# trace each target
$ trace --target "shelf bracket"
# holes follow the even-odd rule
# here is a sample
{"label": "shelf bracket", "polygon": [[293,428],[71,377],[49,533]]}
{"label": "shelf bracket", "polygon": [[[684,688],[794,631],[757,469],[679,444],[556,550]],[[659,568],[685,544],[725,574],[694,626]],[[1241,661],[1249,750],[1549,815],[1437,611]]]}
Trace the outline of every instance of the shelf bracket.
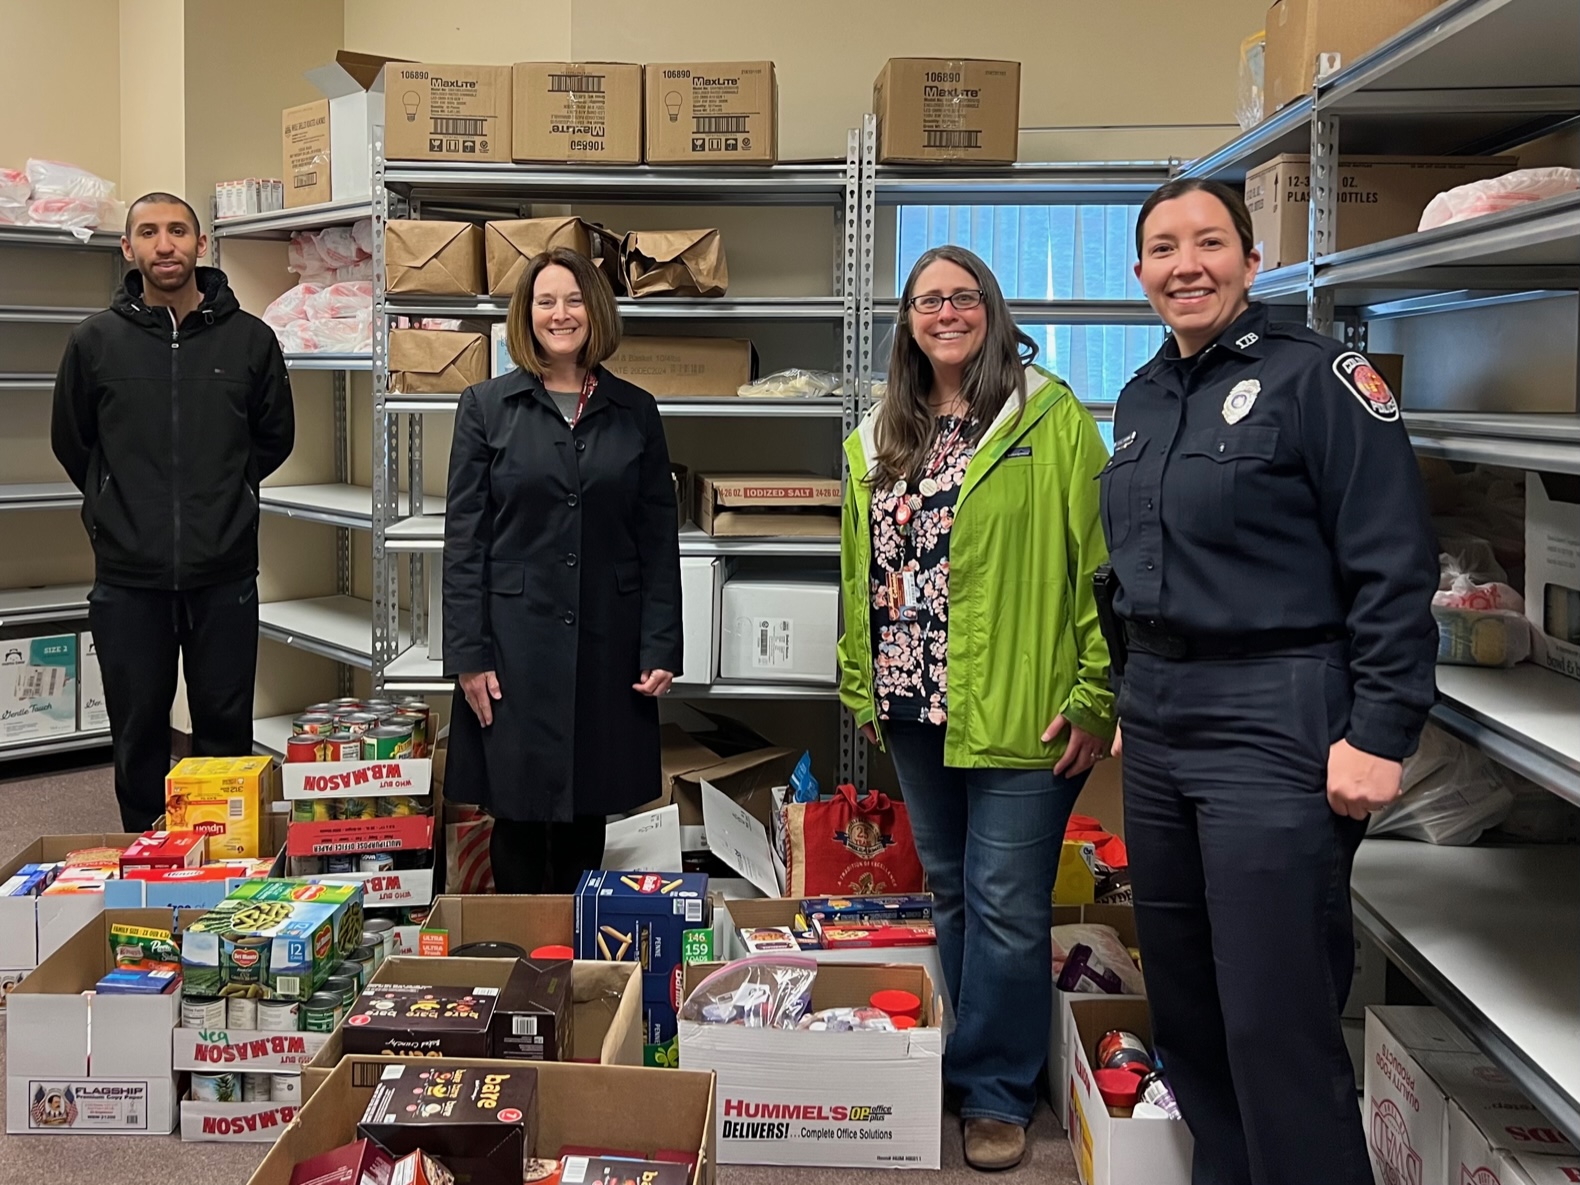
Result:
{"label": "shelf bracket", "polygon": [[1321,258],[1337,250],[1337,218],[1339,175],[1338,162],[1340,119],[1314,106],[1311,121],[1311,146],[1309,168],[1307,287],[1307,324],[1314,331],[1331,335],[1334,329],[1333,294],[1316,287],[1316,268]]}

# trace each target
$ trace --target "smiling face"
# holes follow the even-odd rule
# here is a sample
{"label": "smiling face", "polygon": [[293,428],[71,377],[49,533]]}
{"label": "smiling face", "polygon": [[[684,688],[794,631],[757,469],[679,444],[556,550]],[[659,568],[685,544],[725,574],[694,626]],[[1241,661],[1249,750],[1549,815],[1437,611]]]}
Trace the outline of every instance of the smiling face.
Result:
{"label": "smiling face", "polygon": [[574,366],[588,339],[588,321],[579,284],[572,272],[563,266],[552,264],[540,271],[534,284],[531,311],[533,333],[545,358],[551,367],[558,368],[568,364]]}
{"label": "smiling face", "polygon": [[[986,335],[988,314],[985,303],[967,310],[960,310],[946,300],[936,312],[925,313],[912,308],[908,311],[910,331],[916,343],[932,364],[935,372],[956,374],[981,351]],[[929,264],[917,277],[909,298],[931,296],[948,297],[961,292],[978,293],[983,286],[971,272],[955,263],[941,259]]]}
{"label": "smiling face", "polygon": [[1158,204],[1148,215],[1143,231],[1142,252],[1134,271],[1151,305],[1174,333],[1182,356],[1192,356],[1214,340],[1248,306],[1247,294],[1261,261],[1258,251],[1245,252],[1226,205],[1215,195],[1201,191],[1191,191]]}
{"label": "smiling face", "polygon": [[199,257],[206,251],[206,238],[198,231],[185,207],[174,203],[147,201],[138,204],[134,210],[129,233],[122,237],[123,256],[138,268],[148,286],[163,292],[174,292],[181,289],[191,280]]}

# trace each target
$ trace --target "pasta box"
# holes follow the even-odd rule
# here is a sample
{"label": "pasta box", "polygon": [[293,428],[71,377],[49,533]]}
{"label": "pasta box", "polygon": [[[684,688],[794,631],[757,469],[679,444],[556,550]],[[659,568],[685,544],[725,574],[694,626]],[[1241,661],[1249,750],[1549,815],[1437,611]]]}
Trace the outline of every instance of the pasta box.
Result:
{"label": "pasta box", "polygon": [[575,898],[575,934],[577,959],[640,962],[644,975],[644,999],[667,997],[675,968],[679,966],[685,931],[709,924],[708,877],[702,873],[649,873],[610,871],[589,871],[584,874]]}
{"label": "pasta box", "polygon": [[473,1068],[415,1064],[389,1065],[382,1074],[358,1126],[357,1135],[370,1139],[393,1156],[400,1157],[420,1149],[434,1156],[470,1185],[521,1185],[526,1161],[535,1154],[538,1127],[537,1070],[527,1066]]}

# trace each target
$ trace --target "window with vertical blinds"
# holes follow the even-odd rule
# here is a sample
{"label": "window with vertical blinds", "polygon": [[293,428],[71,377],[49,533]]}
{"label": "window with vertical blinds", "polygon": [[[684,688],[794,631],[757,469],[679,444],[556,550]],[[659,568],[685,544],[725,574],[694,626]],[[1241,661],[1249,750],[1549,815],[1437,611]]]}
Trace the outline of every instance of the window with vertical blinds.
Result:
{"label": "window with vertical blinds", "polygon": [[[1007,298],[1041,300],[1144,300],[1144,295],[1133,273],[1137,205],[904,205],[899,207],[897,293],[913,265],[927,248],[950,243],[964,246],[982,257],[992,268]],[[1161,325],[1068,325],[1023,323],[1021,327],[1039,343],[1039,361],[1065,379],[1084,403],[1110,404],[1137,368],[1156,352],[1164,338]]]}

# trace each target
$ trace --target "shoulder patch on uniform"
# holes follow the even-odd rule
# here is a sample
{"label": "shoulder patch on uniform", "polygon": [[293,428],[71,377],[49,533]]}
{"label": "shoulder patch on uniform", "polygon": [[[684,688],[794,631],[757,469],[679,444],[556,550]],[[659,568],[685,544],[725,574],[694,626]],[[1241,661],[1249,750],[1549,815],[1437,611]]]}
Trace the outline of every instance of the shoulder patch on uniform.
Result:
{"label": "shoulder patch on uniform", "polygon": [[1334,373],[1373,417],[1386,423],[1400,419],[1400,410],[1396,398],[1379,372],[1359,352],[1347,351],[1336,358],[1332,364]]}

